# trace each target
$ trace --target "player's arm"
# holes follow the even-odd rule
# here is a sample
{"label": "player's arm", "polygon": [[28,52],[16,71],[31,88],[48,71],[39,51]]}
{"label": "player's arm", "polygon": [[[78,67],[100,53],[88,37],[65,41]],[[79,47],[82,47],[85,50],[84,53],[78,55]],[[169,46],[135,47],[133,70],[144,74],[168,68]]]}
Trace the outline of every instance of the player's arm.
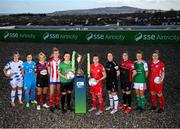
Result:
{"label": "player's arm", "polygon": [[160,80],[161,84],[164,80],[165,76],[165,71],[164,64],[163,64],[161,76],[161,82]]}
{"label": "player's arm", "polygon": [[98,82],[104,80],[106,77],[107,76],[105,70],[103,66],[103,72],[102,70],[103,77],[98,80]]}
{"label": "player's arm", "polygon": [[116,64],[114,68],[116,69],[116,76],[119,77],[120,76],[120,72],[118,64]]}
{"label": "player's arm", "polygon": [[10,67],[9,63],[7,63],[3,70],[4,73],[6,77],[8,77],[7,70],[7,69],[11,68]]}
{"label": "player's arm", "polygon": [[58,71],[58,75],[63,78],[67,79],[67,77],[61,73],[62,68],[61,67],[61,62],[59,65]]}
{"label": "player's arm", "polygon": [[149,74],[148,66],[146,62],[144,63],[144,67],[146,78],[147,78]]}

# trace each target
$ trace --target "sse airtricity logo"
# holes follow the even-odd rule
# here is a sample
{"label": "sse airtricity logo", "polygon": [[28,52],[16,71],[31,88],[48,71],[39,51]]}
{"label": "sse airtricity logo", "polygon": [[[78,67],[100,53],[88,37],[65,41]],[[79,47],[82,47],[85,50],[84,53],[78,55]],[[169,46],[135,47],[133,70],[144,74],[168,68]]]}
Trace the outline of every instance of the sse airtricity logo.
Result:
{"label": "sse airtricity logo", "polygon": [[49,38],[50,35],[47,31],[45,34],[44,32],[43,39],[45,40]]}
{"label": "sse airtricity logo", "polygon": [[143,35],[140,31],[137,35],[136,34],[134,38],[135,40],[137,42],[143,38]]}
{"label": "sse airtricity logo", "polygon": [[7,39],[9,36],[9,32],[7,31],[5,32],[3,37],[5,38],[3,39]]}
{"label": "sse airtricity logo", "polygon": [[93,38],[93,34],[91,33],[87,34],[86,37],[87,41],[89,41]]}

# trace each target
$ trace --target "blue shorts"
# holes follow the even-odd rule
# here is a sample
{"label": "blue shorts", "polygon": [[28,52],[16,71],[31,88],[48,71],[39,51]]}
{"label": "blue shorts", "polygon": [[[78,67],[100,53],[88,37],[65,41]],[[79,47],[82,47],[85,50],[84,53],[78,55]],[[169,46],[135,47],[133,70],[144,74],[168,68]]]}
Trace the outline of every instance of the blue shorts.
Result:
{"label": "blue shorts", "polygon": [[36,80],[27,80],[25,81],[24,79],[24,90],[26,90],[35,89],[36,87]]}
{"label": "blue shorts", "polygon": [[53,85],[57,85],[62,83],[60,82],[51,82],[48,84]]}

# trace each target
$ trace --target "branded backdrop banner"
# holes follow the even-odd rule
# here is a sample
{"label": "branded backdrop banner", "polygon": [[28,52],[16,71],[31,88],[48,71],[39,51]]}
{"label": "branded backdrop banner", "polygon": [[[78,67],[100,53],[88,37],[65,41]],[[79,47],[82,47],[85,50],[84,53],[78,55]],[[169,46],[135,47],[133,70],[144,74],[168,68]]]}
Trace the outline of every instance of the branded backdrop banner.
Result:
{"label": "branded backdrop banner", "polygon": [[39,42],[46,42],[67,43],[116,43],[180,43],[180,30],[169,30],[141,31],[73,31],[65,30],[67,31],[49,30],[35,30],[7,29],[0,29],[0,41],[18,41]]}

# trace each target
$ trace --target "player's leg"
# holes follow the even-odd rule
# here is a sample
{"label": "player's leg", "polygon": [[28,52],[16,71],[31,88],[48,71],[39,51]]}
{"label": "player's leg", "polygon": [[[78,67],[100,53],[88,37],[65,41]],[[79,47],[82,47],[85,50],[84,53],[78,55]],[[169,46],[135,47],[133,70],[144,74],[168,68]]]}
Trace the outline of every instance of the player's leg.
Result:
{"label": "player's leg", "polygon": [[11,92],[11,106],[14,107],[15,107],[15,103],[16,89],[17,87],[15,81],[12,80],[10,83],[11,87],[12,87]]}
{"label": "player's leg", "polygon": [[97,96],[96,96],[94,91],[95,87],[90,87],[90,93],[92,97],[92,104],[91,102],[92,107],[87,111],[91,112],[95,110],[96,110],[96,102],[97,104],[96,99]]}
{"label": "player's leg", "polygon": [[66,95],[66,84],[65,86],[62,82],[61,87],[61,103],[62,113],[66,113],[66,111],[64,107],[65,107],[65,103]]}
{"label": "player's leg", "polygon": [[36,97],[36,80],[34,80],[36,79],[32,80],[31,87],[31,103],[33,104],[37,104]]}
{"label": "player's leg", "polygon": [[22,90],[23,82],[21,81],[19,82],[18,83],[18,94],[19,104],[23,104],[22,99]]}
{"label": "player's leg", "polygon": [[141,106],[140,112],[144,111],[145,107],[145,100],[146,102],[145,98],[145,94],[144,96],[145,90],[144,89],[140,89],[140,108]]}
{"label": "player's leg", "polygon": [[131,104],[132,102],[131,91],[132,87],[132,83],[130,82],[127,83],[126,91],[127,103],[128,103],[127,107],[125,111],[125,113],[130,113],[132,110]]}
{"label": "player's leg", "polygon": [[40,110],[40,103],[42,91],[42,88],[41,87],[37,87],[37,99],[36,97],[37,103],[37,110]]}
{"label": "player's leg", "polygon": [[73,111],[73,109],[71,105],[71,99],[73,87],[73,82],[71,83],[69,83],[67,87],[67,109],[71,111]]}
{"label": "player's leg", "polygon": [[43,98],[43,107],[45,108],[49,108],[49,106],[47,104],[47,98],[46,100],[47,96],[48,89],[47,84],[43,89],[42,93],[43,91],[43,96],[42,94]]}
{"label": "player's leg", "polygon": [[159,99],[159,103],[160,107],[158,111],[158,113],[160,113],[164,112],[164,105],[165,101],[164,103],[163,89],[163,85],[162,84],[158,84],[160,85],[156,86],[156,89],[157,95]]}
{"label": "player's leg", "polygon": [[126,87],[124,82],[121,82],[121,86],[123,97],[123,104],[119,106],[119,109],[124,111],[126,109],[127,105],[127,98],[126,91]]}
{"label": "player's leg", "polygon": [[26,108],[29,108],[30,104],[29,106],[30,96],[29,93],[30,95],[31,82],[27,80],[26,81],[25,79],[24,84],[25,98]]}
{"label": "player's leg", "polygon": [[149,90],[151,95],[151,105],[152,103],[150,110],[155,110],[156,108],[156,95],[155,86],[154,82],[150,80],[149,86]]}
{"label": "player's leg", "polygon": [[141,106],[140,95],[139,84],[138,83],[134,83],[134,87],[136,95],[137,103],[137,110],[139,110]]}
{"label": "player's leg", "polygon": [[98,93],[97,94],[97,95],[99,103],[99,111],[95,113],[97,114],[95,115],[99,115],[103,112],[104,106],[104,102],[103,97],[102,90]]}
{"label": "player's leg", "polygon": [[109,104],[109,105],[105,110],[107,111],[113,109],[113,98],[111,90],[112,88],[110,84],[111,83],[107,81],[106,84],[106,88],[108,92]]}
{"label": "player's leg", "polygon": [[49,98],[50,110],[52,112],[54,112],[54,106],[53,108],[54,99],[54,95],[55,85],[51,83],[50,84],[50,94]]}
{"label": "player's leg", "polygon": [[56,89],[55,102],[55,108],[59,110],[60,109],[59,105],[60,97],[60,84],[59,83],[55,83],[58,85],[56,85]]}
{"label": "player's leg", "polygon": [[114,109],[111,111],[111,114],[113,114],[117,112],[118,110],[119,99],[117,93],[118,92],[112,92],[113,100],[114,105]]}

